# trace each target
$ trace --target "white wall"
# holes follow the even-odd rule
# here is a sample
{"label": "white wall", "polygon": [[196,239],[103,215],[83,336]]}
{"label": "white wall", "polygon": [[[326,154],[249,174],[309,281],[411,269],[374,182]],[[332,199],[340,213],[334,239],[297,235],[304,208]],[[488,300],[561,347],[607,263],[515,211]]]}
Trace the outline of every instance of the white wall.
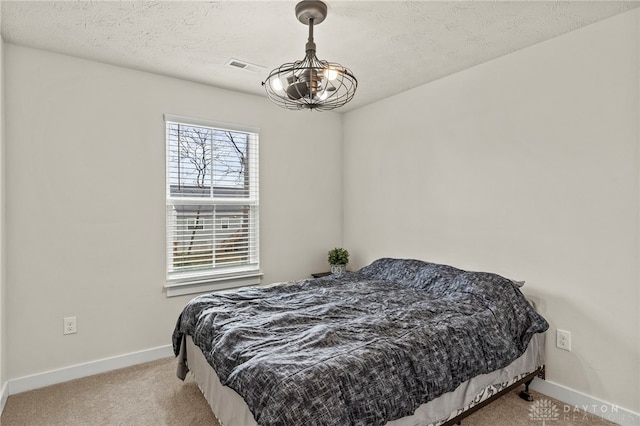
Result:
{"label": "white wall", "polygon": [[5,206],[4,198],[5,196],[4,183],[4,83],[4,42],[0,36],[0,413],[5,405],[3,400],[6,381],[6,355],[5,357],[6,345],[5,338],[6,322],[4,318],[6,311],[5,307],[6,301],[5,294],[6,290],[5,277]]}
{"label": "white wall", "polygon": [[[523,291],[538,300],[541,311],[551,324],[546,351],[549,381],[640,413],[639,224],[639,11],[634,10],[348,113],[344,116],[344,246],[353,252],[353,268],[383,256],[410,257],[451,264],[466,269],[491,271],[528,282]],[[573,352],[565,352],[554,347],[556,327],[572,332]]]}
{"label": "white wall", "polygon": [[[341,117],[335,113],[322,114],[281,110],[263,97],[241,94],[165,77],[7,44],[5,48],[6,107],[7,296],[8,300],[7,361],[9,379],[117,355],[169,344],[177,316],[189,297],[166,298],[162,288],[165,280],[164,113],[260,127],[261,259],[265,282],[303,278],[326,268],[326,251],[342,241],[342,214]],[[62,336],[62,318],[77,315],[78,334]]]}
{"label": "white wall", "polygon": [[[4,44],[4,127],[6,152],[0,155],[0,187],[6,186],[6,226],[0,221],[0,240],[6,240],[6,262],[0,261],[0,278],[6,272],[5,295],[0,281],[0,333],[0,386],[8,379],[168,344],[175,319],[188,297],[167,299],[164,295],[164,155],[163,112],[261,127],[261,253],[265,282],[295,279],[326,268],[326,249],[342,244],[352,252],[352,269],[382,256],[415,257],[527,280],[524,291],[535,298],[553,330],[560,327],[573,333],[573,352],[564,352],[547,345],[548,380],[638,412],[640,399],[639,238],[640,207],[638,105],[638,14],[635,10],[341,116],[337,114],[294,113],[278,109],[264,99],[154,75]],[[77,314],[79,334],[62,337],[62,317]]]}

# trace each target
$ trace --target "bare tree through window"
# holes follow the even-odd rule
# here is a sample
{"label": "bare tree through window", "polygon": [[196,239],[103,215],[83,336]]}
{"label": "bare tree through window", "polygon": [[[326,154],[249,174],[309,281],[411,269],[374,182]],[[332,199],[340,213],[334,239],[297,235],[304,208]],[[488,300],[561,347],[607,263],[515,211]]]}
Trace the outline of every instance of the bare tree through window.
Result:
{"label": "bare tree through window", "polygon": [[172,265],[174,269],[195,269],[225,264],[243,263],[247,260],[249,249],[251,206],[243,200],[250,197],[249,134],[177,123],[168,123],[168,175],[169,197],[184,200],[172,206],[174,218]]}

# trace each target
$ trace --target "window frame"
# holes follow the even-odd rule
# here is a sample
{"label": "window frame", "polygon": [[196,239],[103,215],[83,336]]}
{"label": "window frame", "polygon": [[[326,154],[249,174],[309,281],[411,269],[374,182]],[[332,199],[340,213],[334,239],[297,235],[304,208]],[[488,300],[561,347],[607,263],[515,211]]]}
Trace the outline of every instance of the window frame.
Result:
{"label": "window frame", "polygon": [[[259,229],[259,128],[247,126],[212,121],[170,114],[164,114],[165,144],[165,210],[166,214],[165,225],[165,239],[166,261],[165,269],[166,281],[164,288],[168,297],[215,291],[253,285],[259,285],[262,275],[260,270]],[[193,202],[190,197],[172,197],[170,191],[170,140],[169,123],[191,126],[203,127],[225,131],[245,133],[251,134],[253,139],[252,145],[253,149],[248,150],[250,175],[249,196],[236,201],[222,198],[206,197],[196,200],[203,205],[240,205],[249,207],[249,229],[251,242],[246,254],[251,258],[247,264],[234,266],[217,266],[190,271],[171,271],[169,266],[173,263],[171,229],[175,224],[170,211],[175,215],[175,210],[169,210],[173,206]]]}

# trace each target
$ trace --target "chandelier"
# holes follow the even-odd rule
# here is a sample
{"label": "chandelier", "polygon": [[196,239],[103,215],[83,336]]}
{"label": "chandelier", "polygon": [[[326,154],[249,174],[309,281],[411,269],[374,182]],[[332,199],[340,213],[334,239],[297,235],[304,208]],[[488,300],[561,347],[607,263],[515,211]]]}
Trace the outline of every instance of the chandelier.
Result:
{"label": "chandelier", "polygon": [[298,20],[309,27],[309,32],[305,58],[302,60],[284,64],[272,71],[262,84],[265,88],[267,95],[273,102],[282,107],[293,110],[307,109],[312,110],[330,110],[343,106],[353,98],[357,87],[357,80],[350,70],[339,64],[318,59],[316,55],[316,46],[313,39],[313,25],[323,22],[327,14],[327,5],[321,1],[315,0],[303,0],[296,5],[295,12]]}

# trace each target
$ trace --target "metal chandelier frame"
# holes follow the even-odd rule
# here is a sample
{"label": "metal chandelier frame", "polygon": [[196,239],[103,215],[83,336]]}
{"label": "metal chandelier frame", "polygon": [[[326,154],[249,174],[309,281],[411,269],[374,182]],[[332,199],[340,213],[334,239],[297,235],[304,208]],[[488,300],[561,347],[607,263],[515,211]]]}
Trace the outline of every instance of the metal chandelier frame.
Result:
{"label": "metal chandelier frame", "polygon": [[308,109],[313,110],[331,110],[342,106],[349,102],[354,96],[357,88],[357,79],[350,70],[339,64],[318,59],[316,55],[316,47],[313,37],[313,26],[323,22],[327,14],[327,5],[320,0],[304,0],[297,4],[295,9],[298,20],[309,27],[309,36],[305,47],[306,53],[304,60],[284,64],[272,71],[262,84],[265,88],[268,97],[279,106],[292,110]]}

